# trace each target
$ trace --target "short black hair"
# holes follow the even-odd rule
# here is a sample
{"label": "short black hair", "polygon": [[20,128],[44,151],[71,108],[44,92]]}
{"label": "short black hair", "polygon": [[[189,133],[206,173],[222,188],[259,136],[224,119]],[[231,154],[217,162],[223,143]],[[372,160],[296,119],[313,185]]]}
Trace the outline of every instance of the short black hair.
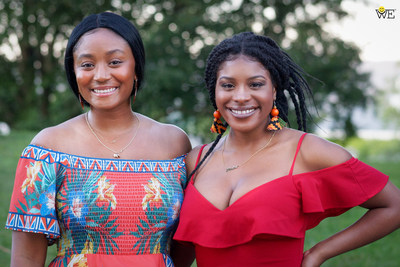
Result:
{"label": "short black hair", "polygon": [[[145,53],[142,39],[136,27],[127,19],[121,16],[111,12],[105,12],[97,14],[93,14],[86,17],[76,26],[70,35],[66,49],[64,63],[67,79],[71,88],[76,96],[79,97],[79,91],[74,70],[73,52],[79,40],[85,33],[98,28],[105,28],[111,30],[126,40],[130,47],[135,61],[135,71],[137,79],[136,87],[139,89],[144,77],[145,59]],[[132,95],[135,94],[135,88],[133,88]],[[87,105],[86,101],[83,102]]]}

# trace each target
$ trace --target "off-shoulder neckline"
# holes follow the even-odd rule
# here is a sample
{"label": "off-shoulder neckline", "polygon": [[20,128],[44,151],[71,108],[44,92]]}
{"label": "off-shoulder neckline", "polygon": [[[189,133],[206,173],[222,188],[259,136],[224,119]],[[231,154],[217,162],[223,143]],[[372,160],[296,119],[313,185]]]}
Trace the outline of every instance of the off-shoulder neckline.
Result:
{"label": "off-shoulder neckline", "polygon": [[123,159],[109,158],[93,157],[85,156],[74,154],[69,153],[51,149],[43,146],[33,144],[29,144],[25,149],[30,148],[28,147],[33,147],[53,153],[61,154],[70,156],[78,158],[91,159],[103,160],[120,161],[138,161],[142,162],[161,161],[174,161],[178,159],[186,157],[187,153],[173,158],[171,159]]}
{"label": "off-shoulder neckline", "polygon": [[212,207],[220,212],[222,212],[226,211],[236,204],[237,202],[241,202],[243,198],[246,198],[247,196],[276,181],[282,180],[287,177],[296,178],[300,176],[304,176],[317,174],[321,172],[328,171],[335,168],[339,168],[343,166],[348,165],[356,161],[358,161],[358,159],[354,157],[352,157],[346,161],[343,162],[336,165],[313,171],[305,172],[304,173],[292,174],[291,173],[275,178],[257,186],[245,193],[224,209],[220,209],[218,208],[212,203],[196,188],[194,184],[193,179],[190,180],[190,184],[199,195]]}

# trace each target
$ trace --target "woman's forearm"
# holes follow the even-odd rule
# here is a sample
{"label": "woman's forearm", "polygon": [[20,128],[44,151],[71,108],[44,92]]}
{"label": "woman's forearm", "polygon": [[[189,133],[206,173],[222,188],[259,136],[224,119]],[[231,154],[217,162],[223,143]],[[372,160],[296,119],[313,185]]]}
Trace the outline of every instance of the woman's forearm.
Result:
{"label": "woman's forearm", "polygon": [[12,236],[11,262],[10,266],[12,267],[29,266],[34,267],[38,266],[43,267],[45,264],[47,249],[47,240],[43,234],[29,233],[23,232],[13,231]]}
{"label": "woman's forearm", "polygon": [[398,189],[389,183],[379,194],[363,204],[363,207],[369,208],[369,211],[355,223],[349,227],[322,241],[306,252],[304,254],[303,266],[318,266],[328,259],[351,250],[358,248],[381,238],[392,232],[400,227],[400,193]]}

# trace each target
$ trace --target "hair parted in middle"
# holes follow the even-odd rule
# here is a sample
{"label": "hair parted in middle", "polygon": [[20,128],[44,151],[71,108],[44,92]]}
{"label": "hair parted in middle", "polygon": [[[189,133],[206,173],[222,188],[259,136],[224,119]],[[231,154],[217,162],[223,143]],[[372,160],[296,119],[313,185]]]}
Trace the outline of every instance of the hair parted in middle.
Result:
{"label": "hair parted in middle", "polygon": [[[218,72],[222,64],[227,61],[233,60],[242,55],[246,56],[259,62],[269,71],[272,82],[276,90],[276,98],[275,102],[281,119],[288,123],[288,100],[284,93],[287,91],[294,106],[296,114],[298,129],[305,131],[307,130],[307,115],[308,113],[305,101],[305,94],[312,96],[312,93],[306,80],[303,76],[305,73],[291,58],[288,54],[279,47],[274,40],[266,36],[258,35],[251,32],[243,32],[224,40],[212,49],[207,59],[204,78],[211,102],[216,110],[218,109],[215,97],[215,90]],[[203,158],[189,176],[189,179],[196,172],[201,165],[214,149],[224,133],[220,133]]]}

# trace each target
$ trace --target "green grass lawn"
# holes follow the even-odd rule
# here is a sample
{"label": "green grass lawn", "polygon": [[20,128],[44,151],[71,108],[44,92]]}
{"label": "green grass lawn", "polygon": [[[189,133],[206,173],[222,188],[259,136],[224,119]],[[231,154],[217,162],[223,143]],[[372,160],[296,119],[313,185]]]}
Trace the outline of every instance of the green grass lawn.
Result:
{"label": "green grass lawn", "polygon": [[0,209],[0,219],[1,223],[0,236],[0,266],[8,266],[10,258],[11,238],[11,231],[3,229],[4,227],[8,212],[11,194],[13,187],[13,182],[18,159],[22,150],[32,138],[34,134],[29,132],[13,132],[12,135],[6,137],[0,136],[0,186],[0,196],[1,200]]}
{"label": "green grass lawn", "polygon": [[[13,188],[14,177],[18,161],[22,151],[29,143],[35,135],[35,132],[19,131],[14,131],[8,136],[0,136],[0,201],[1,199],[0,209],[0,266],[10,266],[11,231],[4,228],[8,212],[11,195]],[[50,263],[51,259],[55,257],[56,253],[56,246],[51,246],[48,250],[48,254],[46,266]]]}
{"label": "green grass lawn", "polygon": [[[11,236],[11,230],[4,230],[4,226],[9,208],[9,204],[13,186],[13,182],[18,159],[24,147],[28,144],[35,134],[34,132],[14,131],[8,137],[0,136],[0,203],[0,266],[8,266],[10,262]],[[399,230],[376,242],[351,252],[339,256],[333,259],[328,260],[323,266],[330,267],[345,267],[349,266],[354,267],[360,266],[365,267],[373,266],[388,267],[396,267],[400,265],[400,252],[399,248],[400,238],[400,232]],[[351,151],[355,153],[360,159],[382,171],[390,176],[393,183],[400,187],[400,141],[366,141],[358,139],[353,139],[347,145]],[[325,220],[317,227],[307,232],[305,247],[307,249],[317,242],[348,226],[354,222],[366,211],[361,208],[357,207],[339,217],[331,218]],[[56,253],[55,246],[52,246],[49,250],[47,265]]]}

